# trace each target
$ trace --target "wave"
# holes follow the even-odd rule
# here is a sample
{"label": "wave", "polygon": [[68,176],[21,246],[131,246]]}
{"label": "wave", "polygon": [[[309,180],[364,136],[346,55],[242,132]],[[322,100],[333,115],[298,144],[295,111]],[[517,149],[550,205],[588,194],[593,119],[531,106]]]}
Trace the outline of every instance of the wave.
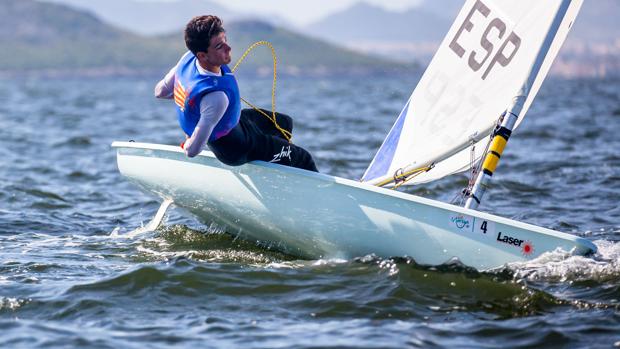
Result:
{"label": "wave", "polygon": [[22,307],[27,304],[31,301],[30,299],[26,299],[7,297],[0,297],[0,313],[4,311],[14,311]]}
{"label": "wave", "polygon": [[598,240],[594,242],[598,249],[597,254],[591,257],[575,256],[561,250],[545,253],[539,257],[531,261],[520,263],[514,263],[509,266],[514,272],[516,278],[521,278],[533,281],[562,282],[584,282],[588,281],[600,283],[613,282],[620,283],[620,242],[616,242],[605,240]]}

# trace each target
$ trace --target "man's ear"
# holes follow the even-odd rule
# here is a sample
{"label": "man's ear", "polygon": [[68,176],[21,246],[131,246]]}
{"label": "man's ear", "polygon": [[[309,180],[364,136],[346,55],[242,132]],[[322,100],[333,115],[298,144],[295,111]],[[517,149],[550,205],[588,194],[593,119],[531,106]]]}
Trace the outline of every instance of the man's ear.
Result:
{"label": "man's ear", "polygon": [[196,56],[199,60],[205,60],[207,55],[206,52],[198,52],[197,51]]}

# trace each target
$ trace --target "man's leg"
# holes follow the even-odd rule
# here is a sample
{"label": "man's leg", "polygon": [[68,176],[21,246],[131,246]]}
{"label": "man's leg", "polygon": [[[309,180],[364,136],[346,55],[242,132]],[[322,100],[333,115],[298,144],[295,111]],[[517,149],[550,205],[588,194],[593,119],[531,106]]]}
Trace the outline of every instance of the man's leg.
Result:
{"label": "man's leg", "polygon": [[[243,109],[241,112],[241,118],[244,118],[252,122],[260,129],[263,134],[272,135],[277,137],[284,138],[282,134],[275,126],[272,121],[257,111],[253,109]],[[280,113],[276,112],[276,120],[278,124],[282,129],[286,130],[292,134],[293,128],[293,121],[291,117],[285,114]],[[271,111],[261,109],[266,115],[272,116]]]}
{"label": "man's leg", "polygon": [[260,160],[308,170],[318,172],[318,170],[310,153],[303,148],[290,143],[283,138],[263,133],[255,124],[251,123],[248,125],[248,135],[251,140],[252,147],[248,156],[248,160]]}
{"label": "man's leg", "polygon": [[265,149],[269,149],[269,153],[264,160],[270,162],[303,169],[311,171],[318,172],[317,168],[312,157],[308,151],[301,147],[288,142],[278,137],[271,136],[271,146]]}

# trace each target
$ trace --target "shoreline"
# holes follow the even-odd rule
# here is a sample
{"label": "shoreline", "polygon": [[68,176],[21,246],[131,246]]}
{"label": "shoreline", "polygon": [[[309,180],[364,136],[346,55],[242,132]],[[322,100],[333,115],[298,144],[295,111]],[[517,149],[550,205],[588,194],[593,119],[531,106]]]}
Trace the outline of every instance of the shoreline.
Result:
{"label": "shoreline", "polygon": [[[82,78],[149,77],[164,75],[170,67],[154,68],[145,68],[139,69],[127,67],[111,67],[100,67],[73,69],[59,69],[55,68],[18,70],[12,69],[0,69],[0,79],[15,79],[44,78],[49,79]],[[403,75],[420,76],[424,72],[424,68],[418,65],[414,67],[394,67],[383,69],[360,67],[346,67],[338,68],[319,66],[304,69],[294,66],[281,67],[277,71],[277,77],[296,78],[362,77],[370,77],[378,75],[403,77]],[[590,69],[569,69],[565,64],[559,69],[552,67],[547,77],[573,80],[577,79],[589,79],[614,80],[620,78],[620,73]],[[272,78],[272,66],[263,66],[250,69],[244,69],[239,75],[255,78]]]}
{"label": "shoreline", "polygon": [[[134,69],[129,67],[111,67],[100,67],[73,69],[62,69],[52,68],[48,69],[6,70],[0,69],[0,79],[25,78],[49,78],[53,79],[72,78],[97,78],[120,77],[146,77],[164,75],[171,67]],[[421,74],[422,70],[418,66],[412,67],[393,67],[384,69],[360,67],[342,67],[336,68],[324,66],[318,66],[302,69],[296,66],[287,66],[278,68],[277,73],[278,77],[323,78],[332,76],[335,77],[367,77],[379,75],[395,76],[410,75],[415,76]],[[271,66],[263,66],[250,69],[245,69],[239,74],[241,75],[259,78],[271,78],[273,72]]]}

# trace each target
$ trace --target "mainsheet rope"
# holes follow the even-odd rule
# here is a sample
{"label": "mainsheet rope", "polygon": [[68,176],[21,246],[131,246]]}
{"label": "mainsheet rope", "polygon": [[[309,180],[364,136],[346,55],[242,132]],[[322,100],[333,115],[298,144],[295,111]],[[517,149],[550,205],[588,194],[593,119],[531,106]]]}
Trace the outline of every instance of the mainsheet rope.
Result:
{"label": "mainsheet rope", "polygon": [[266,41],[258,41],[251,45],[238,60],[232,69],[233,73],[238,67],[245,59],[250,52],[255,48],[262,45],[269,47],[271,51],[273,63],[273,81],[272,85],[271,108],[271,116],[266,113],[242,97],[239,98],[249,106],[270,120],[278,131],[281,132],[287,141],[291,142],[291,138],[292,136],[291,132],[285,129],[281,128],[277,122],[275,109],[276,111],[275,101],[277,74],[277,57],[274,48],[272,44]]}

